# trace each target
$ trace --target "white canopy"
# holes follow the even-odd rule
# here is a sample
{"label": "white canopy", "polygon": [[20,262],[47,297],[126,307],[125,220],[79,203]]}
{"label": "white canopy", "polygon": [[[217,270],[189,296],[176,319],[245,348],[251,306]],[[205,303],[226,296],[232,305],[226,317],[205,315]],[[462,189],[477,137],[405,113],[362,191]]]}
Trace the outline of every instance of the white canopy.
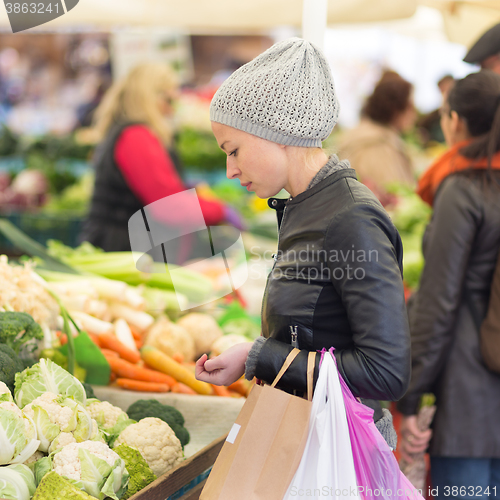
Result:
{"label": "white canopy", "polygon": [[[303,0],[154,0],[81,0],[74,8],[64,15],[40,27],[41,30],[48,30],[74,27],[93,26],[106,29],[118,26],[160,26],[183,29],[193,34],[230,34],[263,32],[278,26],[291,26],[300,27],[302,23],[302,10]],[[328,24],[376,21],[409,17],[415,12],[417,0],[328,0]],[[5,10],[0,8],[0,25],[10,26]]]}
{"label": "white canopy", "polygon": [[426,5],[430,7],[436,8],[442,13],[444,22],[445,31],[450,41],[463,44],[469,47],[489,28],[500,22],[500,0],[418,0],[420,4]]}

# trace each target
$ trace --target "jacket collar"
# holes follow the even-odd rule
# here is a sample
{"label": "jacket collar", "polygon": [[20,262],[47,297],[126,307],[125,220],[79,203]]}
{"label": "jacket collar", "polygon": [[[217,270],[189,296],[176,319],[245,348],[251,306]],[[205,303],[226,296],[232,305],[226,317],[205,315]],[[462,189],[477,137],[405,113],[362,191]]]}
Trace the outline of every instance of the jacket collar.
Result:
{"label": "jacket collar", "polygon": [[346,169],[338,170],[312,187],[301,193],[294,198],[290,197],[285,199],[281,198],[275,198],[273,197],[268,199],[268,205],[269,207],[278,211],[282,211],[286,205],[297,204],[314,195],[323,189],[345,178],[352,178],[357,180],[357,178],[355,170],[351,168],[344,168]]}

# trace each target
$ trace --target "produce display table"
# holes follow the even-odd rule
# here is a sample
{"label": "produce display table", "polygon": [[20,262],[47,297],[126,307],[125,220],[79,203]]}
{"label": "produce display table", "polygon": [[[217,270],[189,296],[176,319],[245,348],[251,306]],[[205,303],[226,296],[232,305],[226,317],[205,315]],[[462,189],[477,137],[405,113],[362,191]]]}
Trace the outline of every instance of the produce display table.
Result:
{"label": "produce display table", "polygon": [[185,418],[185,428],[189,431],[191,439],[184,449],[185,456],[190,457],[198,452],[208,445],[229,432],[246,399],[214,396],[201,396],[170,393],[159,393],[133,392],[114,387],[93,386],[94,393],[99,400],[108,401],[126,411],[131,404],[140,399],[155,399],[164,404],[172,406],[179,410]]}

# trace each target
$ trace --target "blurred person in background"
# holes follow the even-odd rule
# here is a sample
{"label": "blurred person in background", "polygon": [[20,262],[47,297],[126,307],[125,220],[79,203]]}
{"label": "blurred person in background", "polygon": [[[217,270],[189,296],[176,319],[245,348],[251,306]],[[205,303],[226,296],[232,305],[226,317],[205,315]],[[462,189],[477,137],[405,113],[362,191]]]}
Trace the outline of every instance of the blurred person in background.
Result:
{"label": "blurred person in background", "polygon": [[482,69],[487,69],[493,71],[498,74],[500,74],[500,22],[488,30],[480,37],[467,53],[463,60],[468,63],[480,65]]}
{"label": "blurred person in background", "polygon": [[[146,63],[136,67],[122,80],[113,85],[106,94],[95,113],[95,128],[102,140],[97,149],[94,160],[95,168],[95,183],[90,210],[80,238],[107,251],[126,251],[131,249],[128,227],[128,221],[132,215],[151,203],[187,189],[181,179],[177,157],[173,149],[173,128],[171,124],[179,87],[177,75],[168,65],[157,63]],[[241,230],[242,224],[238,212],[217,200],[209,200],[199,196],[199,202],[206,225],[212,226],[225,221]],[[165,211],[153,212],[156,218],[165,225],[182,226],[190,215],[181,210],[174,213]]]}
{"label": "blurred person in background", "polygon": [[[444,135],[441,126],[441,113],[442,105],[439,108],[423,116],[418,120],[417,125],[422,141],[426,147],[430,145],[434,142],[444,143],[445,141]],[[448,94],[452,87],[455,81],[452,75],[449,74],[442,77],[437,84],[442,97],[441,103],[445,102]]]}
{"label": "blurred person in background", "polygon": [[[425,263],[418,291],[412,298],[409,313],[412,342],[412,375],[409,390],[396,406],[404,416],[400,430],[400,454],[408,461],[408,454],[424,452],[432,435],[430,447],[432,487],[438,489],[437,500],[448,498],[491,499],[500,497],[500,375],[489,370],[481,356],[479,331],[474,320],[473,304],[482,319],[486,314],[494,271],[500,248],[500,75],[486,69],[457,81],[443,106],[441,124],[449,150],[429,167],[419,181],[418,194],[435,209],[424,236],[423,247]],[[435,393],[437,409],[431,431],[420,432],[415,421],[421,395],[429,392]]]}
{"label": "blurred person in background", "polygon": [[377,84],[372,94],[367,100],[362,111],[361,121],[358,126],[347,132],[341,137],[338,146],[340,159],[347,158],[361,181],[366,184],[380,197],[385,193],[387,187],[392,183],[398,183],[412,186],[414,182],[414,173],[413,166],[401,134],[412,129],[416,120],[416,113],[413,102],[412,95],[413,86],[394,71],[386,71]]}

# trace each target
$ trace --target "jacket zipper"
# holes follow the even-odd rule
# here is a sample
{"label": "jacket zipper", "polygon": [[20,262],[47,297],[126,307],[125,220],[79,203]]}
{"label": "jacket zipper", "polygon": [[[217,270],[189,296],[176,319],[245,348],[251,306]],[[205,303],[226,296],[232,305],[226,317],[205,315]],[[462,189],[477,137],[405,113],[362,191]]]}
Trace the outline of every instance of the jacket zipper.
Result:
{"label": "jacket zipper", "polygon": [[299,347],[298,342],[298,334],[297,329],[298,331],[298,327],[297,325],[291,326],[290,324],[289,328],[290,328],[291,339],[291,343],[292,347],[298,348]]}
{"label": "jacket zipper", "polygon": [[[282,221],[281,219],[281,224],[277,232],[278,232],[277,253],[279,250],[280,237],[281,229],[282,227],[285,219],[286,209],[286,204],[284,207]],[[261,323],[263,323],[263,310],[264,304],[267,298],[268,292],[268,287],[266,283],[266,286],[264,296],[262,301],[261,310]],[[273,257],[274,262],[272,268],[270,275],[271,274],[272,274],[276,265],[278,259],[277,254],[274,254]],[[293,198],[289,198],[290,201]]]}

